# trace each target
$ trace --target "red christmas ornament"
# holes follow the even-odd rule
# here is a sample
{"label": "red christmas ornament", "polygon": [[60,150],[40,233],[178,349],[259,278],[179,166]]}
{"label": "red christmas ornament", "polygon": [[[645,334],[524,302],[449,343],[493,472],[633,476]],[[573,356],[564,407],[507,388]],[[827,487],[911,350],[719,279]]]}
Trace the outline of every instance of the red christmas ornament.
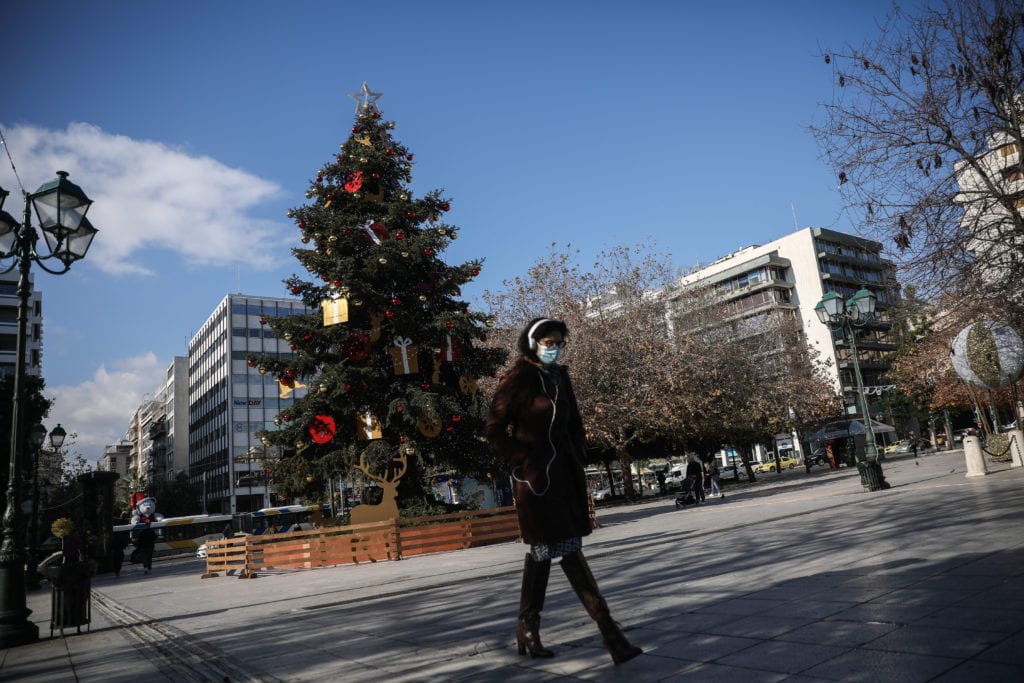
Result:
{"label": "red christmas ornament", "polygon": [[296,286],[292,286],[290,290],[293,295],[297,295],[300,291],[299,287]]}
{"label": "red christmas ornament", "polygon": [[359,133],[359,129],[358,126],[353,126],[352,129],[352,133],[355,134]]}
{"label": "red christmas ornament", "polygon": [[326,199],[329,201],[333,201],[334,197],[334,194],[332,193],[328,193]]}
{"label": "red christmas ornament", "polygon": [[373,113],[372,111],[371,117],[376,120],[380,118],[380,114],[378,112],[374,111]]}
{"label": "red christmas ornament", "polygon": [[297,349],[297,346],[293,343],[290,344],[290,348],[293,352],[294,351]]}
{"label": "red christmas ornament", "polygon": [[442,204],[441,208],[446,212],[450,210],[450,203],[446,202]]}
{"label": "red christmas ornament", "polygon": [[380,178],[380,174],[376,172],[372,172],[371,177],[374,179],[378,179]]}
{"label": "red christmas ornament", "polygon": [[260,325],[266,325],[268,320],[261,315],[260,318]]}
{"label": "red christmas ornament", "polygon": [[326,283],[330,282],[330,280],[329,276],[326,276],[326,275],[322,277],[323,281]]}
{"label": "red christmas ornament", "polygon": [[301,229],[305,230],[306,226],[306,224],[304,221],[300,221],[298,222],[298,226]]}
{"label": "red christmas ornament", "polygon": [[409,161],[412,161],[414,157],[415,156],[411,153],[410,153],[406,155],[406,159]]}
{"label": "red christmas ornament", "polygon": [[411,218],[415,218],[416,214],[412,211],[408,211],[407,213],[407,217]]}
{"label": "red christmas ornament", "polygon": [[307,333],[303,335],[303,340],[307,341],[311,339],[311,334]]}
{"label": "red christmas ornament", "polygon": [[343,185],[346,191],[351,193],[359,191],[363,184],[363,171],[356,171],[349,174],[348,181]]}
{"label": "red christmas ornament", "polygon": [[335,279],[332,284],[336,287],[341,287],[343,283],[341,279]]}
{"label": "red christmas ornament", "polygon": [[393,310],[390,309],[386,310],[385,315],[389,319],[394,317],[394,314]]}
{"label": "red christmas ornament", "polygon": [[323,177],[322,174],[318,174],[316,180],[319,184],[320,183],[323,181]]}
{"label": "red christmas ornament", "polygon": [[421,385],[421,389],[425,391],[429,390],[431,385],[428,383],[422,383]]}
{"label": "red christmas ornament", "polygon": [[454,427],[451,425],[449,425],[445,428],[447,432],[452,432],[454,431]]}
{"label": "red christmas ornament", "polygon": [[282,415],[282,419],[286,422],[290,422],[292,418],[290,414],[286,413]]}
{"label": "red christmas ornament", "polygon": [[456,423],[461,421],[461,415],[456,414],[451,417],[452,421]]}
{"label": "red christmas ornament", "polygon": [[396,412],[399,413],[403,413],[405,409],[405,404],[403,403],[398,403],[395,407]]}
{"label": "red christmas ornament", "polygon": [[343,228],[343,231],[342,231],[344,235],[350,235],[351,233],[351,229],[349,228]]}
{"label": "red christmas ornament", "polygon": [[391,300],[392,305],[396,307],[400,306],[402,301],[398,298],[396,297]]}
{"label": "red christmas ornament", "polygon": [[331,416],[323,415],[316,415],[309,428],[309,432],[314,442],[320,444],[326,443],[332,439],[336,432],[336,425],[334,420]]}
{"label": "red christmas ornament", "polygon": [[392,155],[394,154],[394,150],[391,148],[387,148],[384,152],[388,155]]}
{"label": "red christmas ornament", "polygon": [[293,379],[295,375],[294,371],[292,369],[288,369],[287,371],[286,369],[286,375],[289,379]]}
{"label": "red christmas ornament", "polygon": [[351,389],[351,384],[349,383],[344,383],[343,385],[343,389],[346,393],[347,392]]}
{"label": "red christmas ornament", "polygon": [[397,232],[395,236],[397,240],[402,240],[406,237],[405,236],[403,232]]}
{"label": "red christmas ornament", "polygon": [[249,359],[247,362],[248,366],[251,367],[255,367],[256,363],[254,359]]}
{"label": "red christmas ornament", "polygon": [[478,276],[480,273],[480,269],[478,268],[473,268],[471,272],[473,276]]}
{"label": "red christmas ornament", "polygon": [[399,442],[401,443],[405,443],[406,441],[406,437],[402,436],[399,437]]}
{"label": "red christmas ornament", "polygon": [[428,248],[424,248],[423,253],[428,256],[432,256],[434,252],[433,252],[432,248],[426,247]]}
{"label": "red christmas ornament", "polygon": [[450,329],[454,328],[455,324],[453,321],[449,320],[447,321],[446,322],[446,326],[449,330]]}

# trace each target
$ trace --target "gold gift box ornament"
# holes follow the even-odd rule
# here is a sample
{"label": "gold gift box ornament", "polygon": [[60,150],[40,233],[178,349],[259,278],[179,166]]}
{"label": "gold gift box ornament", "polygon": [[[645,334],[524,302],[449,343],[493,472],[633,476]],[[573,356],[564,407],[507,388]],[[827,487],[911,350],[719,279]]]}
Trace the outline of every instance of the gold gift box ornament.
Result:
{"label": "gold gift box ornament", "polygon": [[340,295],[338,295],[322,300],[321,305],[323,313],[323,326],[330,326],[348,321],[348,303],[346,298]]}
{"label": "gold gift box ornament", "polygon": [[394,348],[389,349],[393,362],[395,375],[407,375],[419,372],[417,353],[417,348],[409,338],[395,337],[393,341]]}
{"label": "gold gift box ornament", "polygon": [[382,430],[380,420],[368,409],[356,415],[356,430],[357,438],[363,440],[373,440],[382,438]]}

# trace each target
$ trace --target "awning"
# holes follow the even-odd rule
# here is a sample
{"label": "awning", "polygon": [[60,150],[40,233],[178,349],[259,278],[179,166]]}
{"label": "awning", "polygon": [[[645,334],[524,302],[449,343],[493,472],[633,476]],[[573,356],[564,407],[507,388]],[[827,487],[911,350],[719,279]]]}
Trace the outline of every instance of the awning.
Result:
{"label": "awning", "polygon": [[[867,433],[864,424],[860,419],[836,421],[826,424],[824,428],[811,435],[808,440],[813,443],[818,443],[856,435],[861,435]],[[873,419],[870,422],[873,433],[876,437],[880,434],[895,432],[895,428]]]}

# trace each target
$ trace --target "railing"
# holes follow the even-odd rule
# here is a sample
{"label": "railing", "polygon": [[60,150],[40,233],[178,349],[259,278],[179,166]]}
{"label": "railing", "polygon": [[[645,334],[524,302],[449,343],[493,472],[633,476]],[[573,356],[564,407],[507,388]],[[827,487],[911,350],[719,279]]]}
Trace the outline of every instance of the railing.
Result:
{"label": "railing", "polygon": [[454,513],[427,517],[400,519],[357,525],[325,527],[320,529],[274,534],[252,535],[207,542],[206,572],[202,578],[216,577],[221,573],[238,572],[239,578],[254,578],[261,569],[301,569],[384,560],[397,560],[414,555],[455,550],[512,541],[520,537],[514,506],[491,510]]}

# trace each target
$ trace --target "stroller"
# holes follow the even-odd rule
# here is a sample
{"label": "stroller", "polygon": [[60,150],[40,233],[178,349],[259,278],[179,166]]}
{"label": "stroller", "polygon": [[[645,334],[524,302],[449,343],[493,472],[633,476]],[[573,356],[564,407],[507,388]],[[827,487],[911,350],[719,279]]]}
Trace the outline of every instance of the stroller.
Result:
{"label": "stroller", "polygon": [[676,509],[680,509],[693,504],[697,503],[697,497],[694,490],[695,482],[693,477],[688,477],[682,480],[680,491],[675,500]]}

